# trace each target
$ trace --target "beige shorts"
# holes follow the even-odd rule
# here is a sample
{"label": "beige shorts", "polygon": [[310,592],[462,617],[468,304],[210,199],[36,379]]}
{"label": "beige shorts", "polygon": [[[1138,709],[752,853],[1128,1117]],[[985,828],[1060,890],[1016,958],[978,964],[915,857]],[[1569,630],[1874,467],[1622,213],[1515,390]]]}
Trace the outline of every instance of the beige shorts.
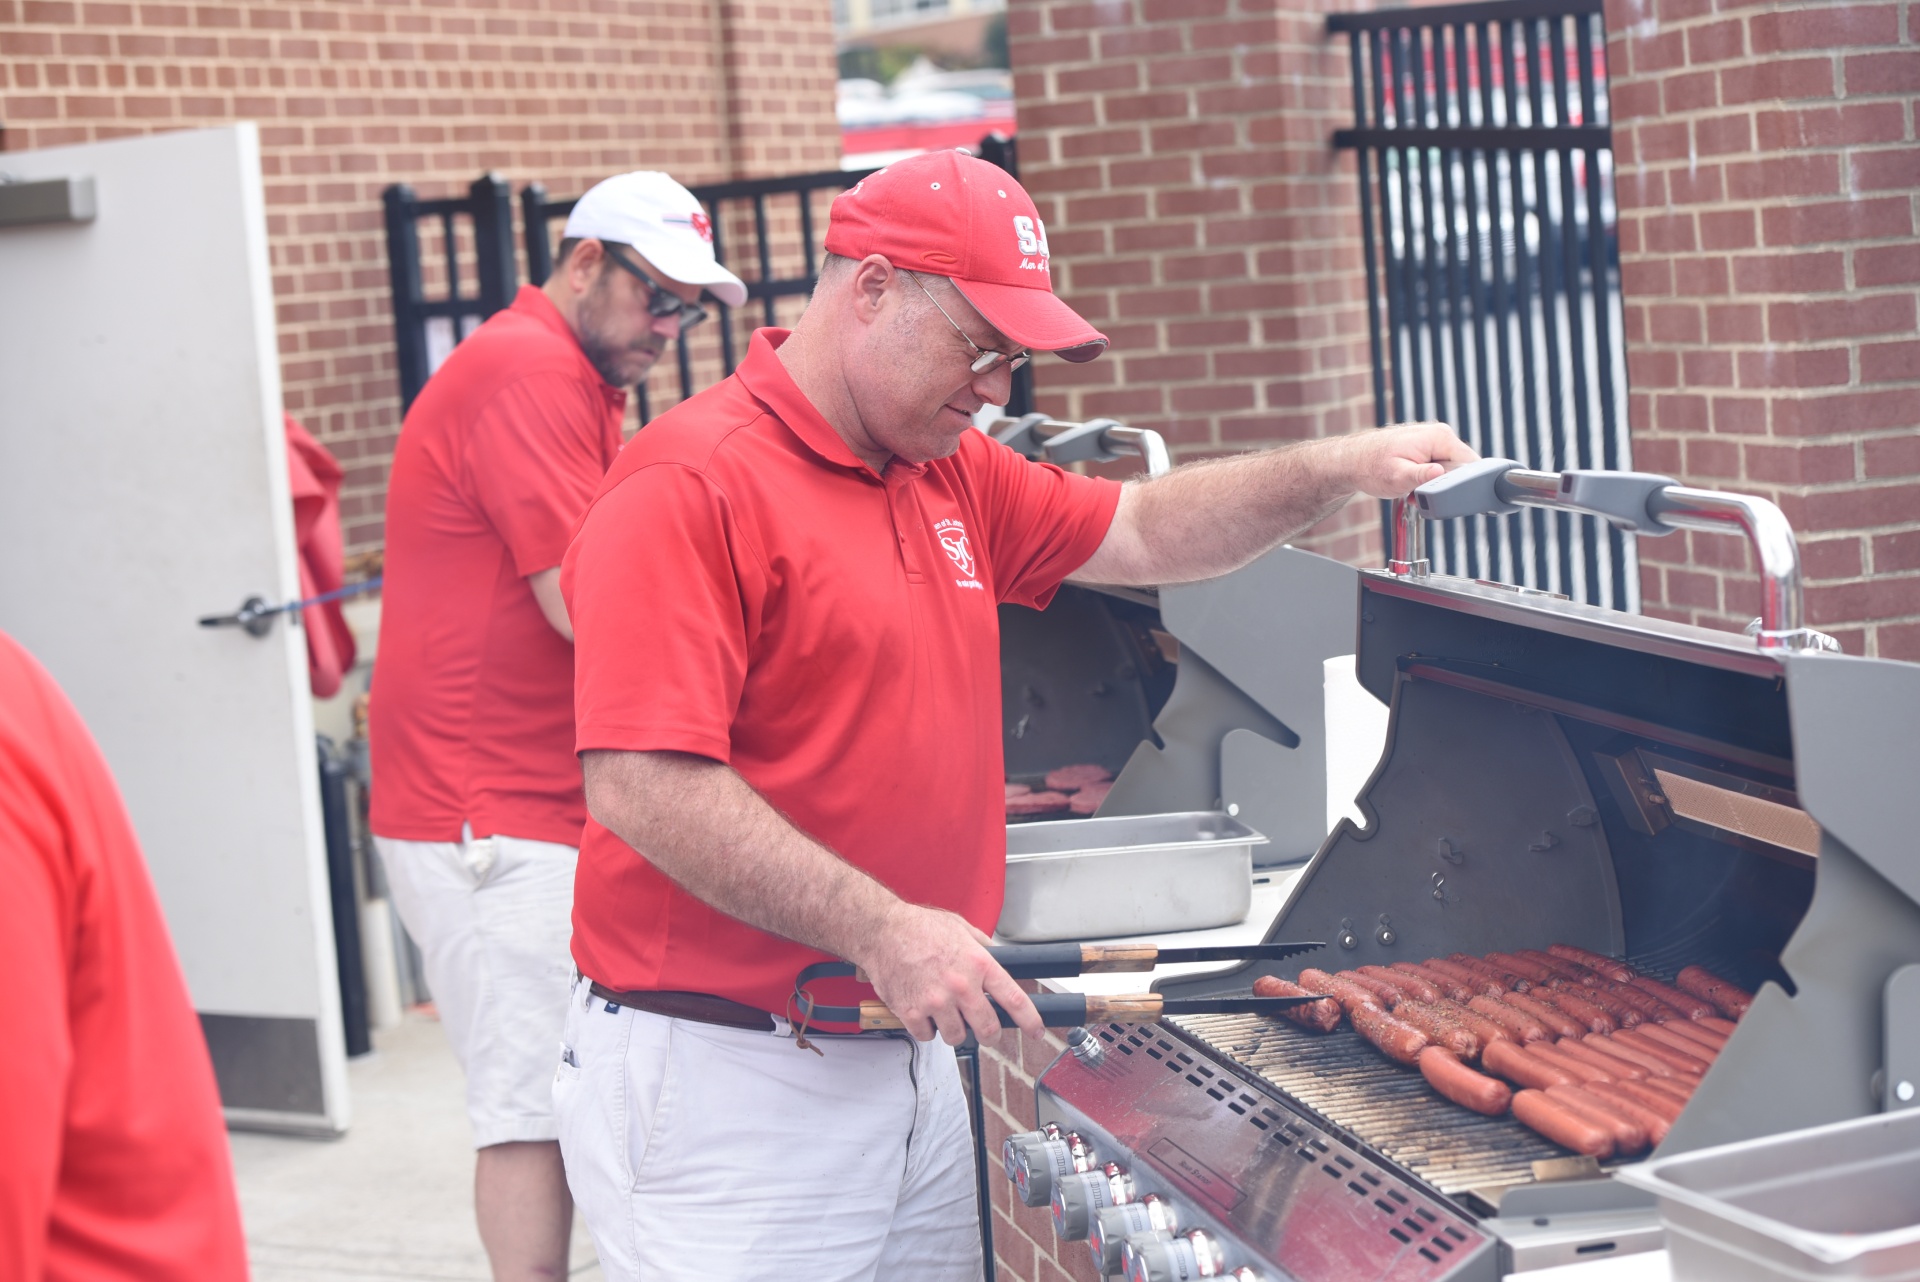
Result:
{"label": "beige shorts", "polygon": [[571,977],[570,924],[577,849],[553,843],[496,836],[455,842],[421,842],[375,837],[397,912],[423,954],[427,981],[455,1054],[466,1074],[468,1112],[476,1148],[517,1141],[556,1140],[551,1088],[567,1012]]}

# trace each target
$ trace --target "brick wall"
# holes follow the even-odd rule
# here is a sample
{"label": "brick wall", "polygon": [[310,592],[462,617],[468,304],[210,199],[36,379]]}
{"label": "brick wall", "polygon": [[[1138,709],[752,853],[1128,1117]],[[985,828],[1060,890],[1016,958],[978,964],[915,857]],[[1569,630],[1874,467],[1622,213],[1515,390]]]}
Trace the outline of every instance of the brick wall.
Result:
{"label": "brick wall", "polygon": [[385,471],[400,421],[379,192],[391,182],[409,182],[425,197],[459,194],[474,177],[492,168],[519,185],[539,179],[556,195],[573,194],[612,172],[661,167],[687,183],[831,168],[839,161],[839,135],[833,112],[835,64],[827,0],[308,0],[304,3],[96,3],[77,0],[0,0],[0,150],[17,150],[253,119],[260,127],[286,407],[339,456],[348,469],[343,505],[350,548],[380,542]]}
{"label": "brick wall", "polygon": [[[1920,660],[1920,244],[1915,237],[1920,164],[1914,108],[1920,95],[1920,6],[1909,0],[1851,3],[1772,0],[1610,0],[1607,4],[1634,451],[1637,465],[1700,485],[1765,494],[1780,503],[1801,536],[1810,623],[1839,636],[1848,652]],[[1757,583],[1739,540],[1693,533],[1640,542],[1645,610],[1651,614],[1737,629],[1757,612]]]}
{"label": "brick wall", "polygon": [[[1327,147],[1330,131],[1352,121],[1344,39],[1324,35],[1324,10],[1349,5],[1319,0],[1010,0],[1007,29],[1020,121],[1020,171],[1047,224],[1057,289],[1114,340],[1107,356],[1079,367],[1042,359],[1035,368],[1040,408],[1066,419],[1109,416],[1166,433],[1176,455],[1189,458],[1342,433],[1374,423],[1353,162]],[[1377,506],[1361,500],[1299,543],[1350,560],[1379,563]]]}

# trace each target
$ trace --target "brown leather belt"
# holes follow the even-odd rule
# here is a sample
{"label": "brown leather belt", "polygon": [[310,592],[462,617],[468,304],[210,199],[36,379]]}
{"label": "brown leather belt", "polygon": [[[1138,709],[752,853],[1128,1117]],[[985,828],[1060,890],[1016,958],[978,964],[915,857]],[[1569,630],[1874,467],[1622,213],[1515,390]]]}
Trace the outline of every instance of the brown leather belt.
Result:
{"label": "brown leather belt", "polygon": [[619,992],[592,981],[589,988],[593,996],[622,1007],[705,1023],[769,1033],[775,1031],[774,1017],[766,1011],[714,995],[692,992],[670,991],[647,991]]}

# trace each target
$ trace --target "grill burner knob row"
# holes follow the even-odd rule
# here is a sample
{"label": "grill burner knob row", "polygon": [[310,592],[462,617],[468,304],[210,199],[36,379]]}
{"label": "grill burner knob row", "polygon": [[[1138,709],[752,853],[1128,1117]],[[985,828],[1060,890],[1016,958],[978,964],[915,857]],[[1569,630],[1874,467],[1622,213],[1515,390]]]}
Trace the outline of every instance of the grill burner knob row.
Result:
{"label": "grill burner knob row", "polygon": [[1142,1235],[1127,1240],[1123,1252],[1126,1282],[1191,1282],[1195,1279],[1221,1276],[1224,1271],[1224,1257],[1220,1246],[1204,1231],[1196,1229],[1181,1237],[1161,1238]]}
{"label": "grill burner knob row", "polygon": [[1058,1180],[1051,1199],[1052,1217],[1056,1235],[1063,1240],[1081,1240],[1090,1234],[1094,1212],[1130,1203],[1134,1196],[1133,1180],[1120,1165],[1110,1163],[1100,1170],[1067,1175]]}
{"label": "grill burner knob row", "polygon": [[1140,1235],[1156,1235],[1169,1239],[1178,1228],[1178,1219],[1174,1206],[1155,1194],[1148,1194],[1139,1201],[1100,1209],[1095,1212],[1088,1240],[1097,1267],[1103,1275],[1118,1273],[1124,1268],[1123,1252],[1128,1239]]}
{"label": "grill burner knob row", "polygon": [[1011,1153],[1003,1151],[1003,1158],[1013,1167],[1012,1180],[1024,1206],[1035,1208],[1048,1205],[1059,1178],[1078,1172],[1093,1170],[1097,1162],[1097,1155],[1077,1133],[1067,1132],[1056,1138],[1038,1132],[1012,1139],[1028,1141],[1014,1146],[1010,1139]]}
{"label": "grill burner knob row", "polygon": [[1010,1136],[1003,1143],[1002,1152],[1004,1173],[1010,1181],[1014,1180],[1021,1159],[1020,1154],[1024,1148],[1049,1140],[1062,1138],[1062,1133],[1056,1124],[1049,1122],[1039,1130]]}

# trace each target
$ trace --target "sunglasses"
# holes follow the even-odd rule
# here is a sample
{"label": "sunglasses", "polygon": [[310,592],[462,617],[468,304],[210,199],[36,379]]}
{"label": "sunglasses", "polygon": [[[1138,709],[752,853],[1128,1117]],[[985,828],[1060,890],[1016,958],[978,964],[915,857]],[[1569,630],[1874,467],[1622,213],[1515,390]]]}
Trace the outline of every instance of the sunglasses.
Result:
{"label": "sunglasses", "polygon": [[984,374],[1005,364],[1010,371],[1017,371],[1029,361],[1030,354],[1024,350],[1013,354],[982,348],[955,322],[921,280],[917,273],[901,269],[902,273],[914,281],[942,315],[975,353],[975,358],[969,367],[974,375]]}
{"label": "sunglasses", "polygon": [[651,316],[662,318],[678,316],[680,332],[684,332],[706,320],[709,314],[701,304],[686,301],[659,286],[638,267],[616,252],[611,244],[603,242],[603,249],[607,258],[641,282],[648,292],[648,311]]}

